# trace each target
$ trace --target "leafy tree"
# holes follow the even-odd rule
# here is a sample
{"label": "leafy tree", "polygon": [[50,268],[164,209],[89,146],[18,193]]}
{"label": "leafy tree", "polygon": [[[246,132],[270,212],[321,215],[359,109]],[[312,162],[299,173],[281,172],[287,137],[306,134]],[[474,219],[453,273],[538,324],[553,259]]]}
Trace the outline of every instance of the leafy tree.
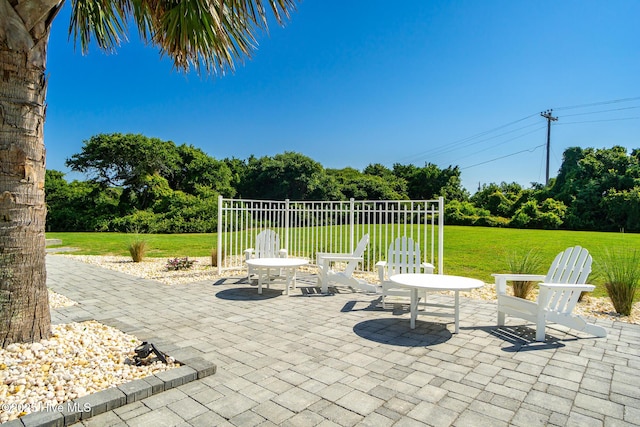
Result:
{"label": "leafy tree", "polygon": [[339,186],[334,177],[330,175],[324,169],[324,172],[313,177],[312,189],[314,189],[309,195],[309,200],[340,200],[344,197],[340,190]]}
{"label": "leafy tree", "polygon": [[388,178],[393,176],[393,171],[381,164],[377,163],[375,164],[370,164],[363,170],[363,174],[368,175],[378,176],[382,178]]}
{"label": "leafy tree", "polygon": [[394,164],[393,168],[393,172],[397,177],[405,179],[407,183],[407,195],[409,199],[433,199],[441,196],[448,200],[456,200],[463,201],[468,200],[469,196],[468,192],[462,187],[460,176],[460,171],[458,166],[441,169],[434,164],[426,163],[424,167],[420,168],[414,165],[408,165]]}
{"label": "leafy tree", "polygon": [[334,177],[338,184],[341,196],[340,199],[348,199],[353,198],[357,200],[401,200],[406,199],[406,180],[396,177],[390,170],[379,164],[367,166],[362,173],[356,169],[349,167],[341,169],[333,169],[327,172]]}
{"label": "leafy tree", "polygon": [[190,194],[196,193],[196,186],[202,186],[209,187],[225,197],[233,197],[235,194],[235,190],[232,184],[233,176],[231,170],[226,162],[217,160],[211,157],[198,148],[196,148],[191,145],[181,145],[177,147],[177,153],[179,157],[178,168],[171,175],[166,177],[169,181],[170,187],[176,190],[180,190]]}
{"label": "leafy tree", "polygon": [[358,178],[344,183],[341,188],[341,192],[346,199],[354,198],[356,200],[401,200],[406,199],[406,194],[398,188],[403,183],[391,181],[379,176],[373,175],[363,175]]}
{"label": "leafy tree", "polygon": [[327,169],[326,173],[334,178],[340,187],[341,187],[347,183],[360,179],[363,175],[363,173],[356,169],[352,167],[347,167],[340,169]]}
{"label": "leafy tree", "polygon": [[551,199],[546,199],[541,205],[534,199],[530,199],[521,206],[515,213],[509,225],[520,228],[530,228],[557,229],[562,225],[564,216],[566,211],[566,206],[561,202]]}
{"label": "leafy tree", "polygon": [[120,205],[123,212],[131,207],[137,207],[146,208],[144,201],[148,199],[142,196],[148,183],[149,177],[155,175],[171,177],[177,174],[181,159],[174,143],[141,135],[113,133],[94,136],[84,143],[81,153],[75,154],[66,161],[66,165],[74,171],[89,175],[91,181],[104,187],[120,187],[124,189]]}
{"label": "leafy tree", "polygon": [[322,188],[322,183],[326,182],[325,177],[326,173],[321,164],[302,154],[293,152],[286,152],[272,157],[265,156],[260,158],[250,157],[248,161],[247,172],[240,186],[242,197],[269,200],[282,200],[286,199],[299,200],[323,199],[326,192],[331,190]]}
{"label": "leafy tree", "polygon": [[640,231],[640,186],[636,186],[631,189],[622,191],[612,190],[604,197],[603,203],[607,210],[607,217],[612,224],[617,228],[635,232]]}
{"label": "leafy tree", "polygon": [[54,170],[46,170],[45,186],[47,209],[47,227],[49,231],[108,231],[109,221],[119,213],[118,204],[121,190],[112,188],[105,189],[91,182],[74,180],[70,184],[65,180],[62,172]]}
{"label": "leafy tree", "polygon": [[[47,79],[45,73],[48,41],[52,23],[64,3],[58,0],[23,0],[0,3],[0,74],[2,78],[0,97],[3,118],[0,123],[0,210],[2,216],[0,224],[0,345],[4,347],[13,342],[34,341],[50,335],[50,317],[45,262],[45,229],[46,211],[44,194],[45,172],[45,153],[43,133],[45,115]],[[144,0],[103,1],[73,0],[70,31],[86,53],[92,39],[98,47],[108,51],[113,50],[126,35],[127,25],[133,23],[144,41],[159,48],[162,54],[172,58],[177,69],[188,70],[192,67],[199,71],[214,73],[232,69],[235,61],[249,55],[256,43],[255,31],[267,28],[267,13],[262,0],[207,0],[199,2],[152,2]],[[283,22],[295,5],[294,0],[273,0],[269,5],[278,22]]]}
{"label": "leafy tree", "polygon": [[243,160],[235,158],[225,158],[223,161],[230,171],[231,177],[230,184],[235,191],[237,196],[242,196],[238,192],[246,178],[247,170],[248,172],[247,162]]}
{"label": "leafy tree", "polygon": [[483,221],[478,225],[490,225],[489,222],[490,213],[488,210],[477,208],[470,202],[466,201],[452,200],[452,201],[445,203],[445,224],[460,225],[476,225],[479,221]]}
{"label": "leafy tree", "polygon": [[[148,233],[183,233],[212,232],[216,230],[217,222],[217,197],[203,197],[169,189],[168,185],[163,192],[162,197],[158,198],[151,208],[143,210],[136,210],[127,215],[112,218],[109,225],[111,231],[127,232],[133,230]],[[158,188],[162,188],[160,182]]]}
{"label": "leafy tree", "polygon": [[[57,199],[55,194],[47,196],[47,202],[54,208],[49,215],[49,226],[59,230],[97,230],[161,232],[171,232],[186,231],[190,232],[213,231],[216,220],[216,211],[206,211],[211,205],[199,196],[203,194],[217,201],[218,193],[230,198],[236,191],[231,185],[232,174],[226,162],[213,159],[201,150],[189,145],[176,146],[173,142],[167,142],[138,135],[97,135],[86,142],[81,153],[73,156],[67,163],[75,169],[91,176],[79,193],[65,193],[68,201],[52,205]],[[120,199],[109,200],[110,210],[105,210],[103,204],[107,194]],[[65,224],[56,220],[63,215],[68,217]],[[58,183],[60,179],[53,179],[51,183]],[[187,212],[200,212],[195,216]],[[51,177],[60,178],[55,172]],[[181,208],[184,212],[178,213]],[[93,210],[92,214],[86,211]]]}
{"label": "leafy tree", "polygon": [[470,200],[477,207],[489,210],[492,215],[506,218],[510,218],[513,214],[515,204],[523,197],[523,189],[519,184],[502,182],[498,185],[494,183],[483,185],[481,189],[472,196]]}
{"label": "leafy tree", "polygon": [[[608,194],[615,194],[618,198],[618,192],[631,191],[640,184],[640,166],[636,149],[629,155],[626,148],[619,146],[615,146],[609,149],[600,149],[572,147],[566,150],[563,155],[563,161],[558,176],[549,192],[550,196],[557,200],[562,201],[568,208],[566,220],[568,228],[598,230],[615,229],[614,223],[621,227],[622,213],[612,213],[610,207],[606,205]],[[610,220],[611,213],[615,217],[615,221]]]}

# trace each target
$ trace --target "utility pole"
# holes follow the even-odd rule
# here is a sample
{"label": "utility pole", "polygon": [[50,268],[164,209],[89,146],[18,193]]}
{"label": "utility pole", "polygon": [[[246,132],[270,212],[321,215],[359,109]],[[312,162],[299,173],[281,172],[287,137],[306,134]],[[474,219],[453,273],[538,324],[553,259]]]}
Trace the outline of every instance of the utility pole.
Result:
{"label": "utility pole", "polygon": [[552,109],[548,110],[540,113],[541,116],[547,119],[547,132],[546,155],[546,186],[550,185],[549,184],[549,180],[550,158],[550,144],[551,122],[556,120],[557,122],[558,118],[552,116]]}

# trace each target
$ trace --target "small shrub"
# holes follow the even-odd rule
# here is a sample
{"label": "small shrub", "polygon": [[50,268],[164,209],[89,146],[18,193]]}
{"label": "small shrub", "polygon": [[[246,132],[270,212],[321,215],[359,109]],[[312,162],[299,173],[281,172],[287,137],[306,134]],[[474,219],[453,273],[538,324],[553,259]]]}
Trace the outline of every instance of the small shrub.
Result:
{"label": "small shrub", "polygon": [[630,315],[632,310],[635,293],[640,283],[640,253],[635,248],[631,251],[618,250],[616,251],[606,251],[603,257],[603,261],[598,263],[604,277],[605,287],[608,295],[612,302],[617,313],[626,316]]}
{"label": "small shrub", "polygon": [[[542,264],[542,260],[539,253],[533,249],[531,249],[524,254],[517,251],[513,252],[508,256],[507,261],[509,267],[510,273],[517,274],[539,274]],[[525,299],[529,296],[534,287],[537,282],[531,281],[513,281],[513,290],[514,296]]]}
{"label": "small shrub", "polygon": [[147,247],[147,242],[141,239],[137,239],[130,243],[129,247],[129,251],[133,261],[137,263],[142,261],[146,255]]}
{"label": "small shrub", "polygon": [[191,268],[196,261],[197,260],[189,260],[187,256],[183,258],[177,258],[169,259],[166,265],[167,270],[187,270]]}

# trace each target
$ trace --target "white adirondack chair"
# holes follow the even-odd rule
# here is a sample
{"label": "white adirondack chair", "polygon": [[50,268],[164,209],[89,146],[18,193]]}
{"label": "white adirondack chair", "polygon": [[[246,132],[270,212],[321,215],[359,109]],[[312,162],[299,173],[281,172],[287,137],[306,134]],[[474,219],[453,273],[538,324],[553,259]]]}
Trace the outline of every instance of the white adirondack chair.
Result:
{"label": "white adirondack chair", "polygon": [[[527,320],[536,324],[536,341],[545,341],[545,322],[553,322],[600,337],[605,337],[607,333],[603,327],[588,323],[581,317],[572,313],[582,292],[594,290],[595,286],[585,283],[591,271],[592,258],[586,249],[576,246],[567,249],[556,256],[546,276],[542,275],[522,274],[494,274],[498,301],[498,326],[504,326],[506,314]],[[508,295],[506,291],[507,281],[543,281],[539,285],[539,294],[536,302]]]}
{"label": "white adirondack chair", "polygon": [[421,273],[432,274],[434,270],[433,264],[422,262],[418,243],[415,243],[412,238],[404,237],[397,238],[389,247],[386,261],[380,261],[376,263],[382,296],[382,306],[385,307],[385,300],[387,296],[393,296],[410,298],[410,289],[398,286],[389,280],[389,277],[395,274],[412,273]]}
{"label": "white adirondack chair", "polygon": [[[353,277],[353,273],[357,267],[359,263],[363,261],[363,255],[369,241],[369,235],[365,234],[358,243],[355,250],[351,253],[328,253],[320,252],[316,254],[316,262],[320,270],[320,276],[318,280],[322,293],[327,293],[329,283],[335,283],[370,292],[376,292],[376,286],[368,283],[364,280]],[[345,268],[341,270],[337,270],[338,265]]]}
{"label": "white adirondack chair", "polygon": [[[255,248],[249,248],[244,251],[246,260],[258,258],[287,258],[287,253],[286,249],[281,249],[279,236],[275,231],[268,229],[261,231],[256,237],[255,242]],[[252,274],[256,274],[255,267],[247,265],[248,275],[248,279],[250,279]]]}

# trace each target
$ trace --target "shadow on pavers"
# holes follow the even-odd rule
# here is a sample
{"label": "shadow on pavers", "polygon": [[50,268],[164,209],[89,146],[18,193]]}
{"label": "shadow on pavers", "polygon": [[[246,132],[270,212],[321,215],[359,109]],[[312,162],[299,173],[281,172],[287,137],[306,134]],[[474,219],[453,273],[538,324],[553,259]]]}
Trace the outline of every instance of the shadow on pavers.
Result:
{"label": "shadow on pavers", "polygon": [[429,322],[416,320],[416,328],[411,330],[409,319],[405,318],[400,319],[396,318],[366,320],[357,324],[352,328],[355,334],[365,339],[385,344],[409,347],[422,347],[431,346],[443,343],[451,339],[452,335],[448,329],[446,324]]}
{"label": "shadow on pavers", "polygon": [[[369,301],[356,300],[348,301],[341,310],[341,312],[361,311],[378,311],[391,313],[395,316],[398,316],[410,313],[410,307],[409,303],[400,303],[396,302],[392,303],[388,303],[383,307],[382,301],[382,297],[378,297]],[[361,302],[368,304],[365,306],[360,306],[357,309],[355,305]],[[363,294],[364,298],[367,298],[366,294]]]}
{"label": "shadow on pavers", "polygon": [[298,284],[297,288],[301,293],[298,295],[292,295],[298,297],[329,297],[334,296],[337,294],[352,293],[356,292],[349,288],[338,288],[334,286],[327,287],[327,293],[323,293],[320,287],[315,284],[311,284],[308,286],[301,286]]}
{"label": "shadow on pavers", "polygon": [[263,286],[262,294],[258,294],[257,287],[243,287],[239,288],[228,289],[218,292],[216,295],[217,298],[228,300],[243,301],[258,301],[270,299],[283,295],[283,290],[275,289],[269,289]]}
{"label": "shadow on pavers", "polygon": [[[493,326],[471,327],[461,327],[461,329],[476,330],[481,330],[508,343],[513,345],[504,347],[500,350],[507,352],[534,351],[556,349],[565,347],[561,340],[555,337],[549,335],[545,335],[545,342],[537,342],[535,339],[536,332],[533,328],[521,325],[515,326]],[[576,337],[570,340],[579,339]]]}

